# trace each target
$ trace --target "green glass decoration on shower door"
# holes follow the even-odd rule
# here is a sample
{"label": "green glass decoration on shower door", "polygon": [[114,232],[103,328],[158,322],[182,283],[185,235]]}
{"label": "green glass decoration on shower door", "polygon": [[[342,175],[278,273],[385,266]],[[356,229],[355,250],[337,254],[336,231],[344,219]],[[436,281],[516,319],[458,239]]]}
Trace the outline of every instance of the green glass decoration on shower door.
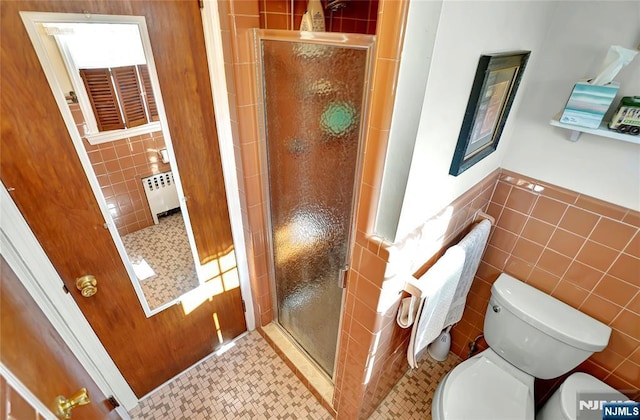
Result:
{"label": "green glass decoration on shower door", "polygon": [[369,51],[361,46],[318,44],[262,38],[260,42],[263,107],[265,125],[273,271],[275,278],[278,322],[328,375],[333,375],[343,296],[340,282],[348,255],[351,228],[354,215],[355,180],[361,149],[361,120],[364,103]]}

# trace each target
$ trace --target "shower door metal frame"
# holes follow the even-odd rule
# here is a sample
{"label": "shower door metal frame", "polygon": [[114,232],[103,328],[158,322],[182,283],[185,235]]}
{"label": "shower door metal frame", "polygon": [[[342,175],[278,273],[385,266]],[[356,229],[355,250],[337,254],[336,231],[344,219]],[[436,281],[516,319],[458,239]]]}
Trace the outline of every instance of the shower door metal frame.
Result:
{"label": "shower door metal frame", "polygon": [[275,261],[270,199],[268,153],[266,129],[266,109],[264,100],[263,59],[261,52],[261,40],[292,42],[298,42],[366,50],[365,71],[358,141],[349,229],[347,233],[347,247],[344,266],[341,275],[342,300],[334,360],[333,371],[328,378],[332,383],[335,376],[338,363],[338,349],[340,345],[340,333],[343,324],[346,283],[345,282],[349,268],[349,264],[355,241],[357,205],[359,201],[363,159],[369,114],[369,99],[373,62],[373,48],[375,44],[375,36],[362,34],[325,32],[315,32],[261,29],[254,29],[254,50],[256,61],[256,87],[258,112],[259,151],[260,172],[265,203],[263,216],[265,223],[268,264],[268,270],[272,292],[272,310],[275,322],[277,326],[295,347],[302,351],[321,374],[328,376],[325,371],[279,322],[278,305],[276,291]]}

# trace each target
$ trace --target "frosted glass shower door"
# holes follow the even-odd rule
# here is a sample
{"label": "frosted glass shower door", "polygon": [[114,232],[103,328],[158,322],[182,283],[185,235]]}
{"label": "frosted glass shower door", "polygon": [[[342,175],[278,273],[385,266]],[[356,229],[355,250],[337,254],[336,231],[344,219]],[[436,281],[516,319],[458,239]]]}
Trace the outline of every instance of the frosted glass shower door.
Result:
{"label": "frosted glass shower door", "polygon": [[262,98],[265,138],[265,151],[268,176],[267,184],[270,220],[272,274],[275,279],[277,314],[278,322],[328,375],[333,376],[334,364],[344,289],[340,285],[348,258],[354,211],[355,183],[360,161],[362,132],[362,120],[367,88],[369,53],[373,37],[355,34],[352,40],[344,41],[350,34],[313,34],[327,39],[331,42],[311,43],[298,39],[300,33],[275,31],[258,31],[258,38],[261,58]]}

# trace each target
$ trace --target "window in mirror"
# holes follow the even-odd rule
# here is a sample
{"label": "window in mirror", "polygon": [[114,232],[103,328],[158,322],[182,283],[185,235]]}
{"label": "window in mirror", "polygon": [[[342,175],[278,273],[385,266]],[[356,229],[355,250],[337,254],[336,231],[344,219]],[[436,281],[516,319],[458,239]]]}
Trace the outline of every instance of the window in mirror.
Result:
{"label": "window in mirror", "polygon": [[158,131],[159,116],[153,93],[144,51],[136,25],[123,24],[75,23],[43,24],[44,31],[55,39],[59,49],[73,89],[68,96],[77,98],[77,102],[83,117],[84,124],[80,129],[83,136],[93,145],[128,137]]}
{"label": "window in mirror", "polygon": [[[194,296],[209,296],[219,291],[208,284],[220,277],[224,290],[239,285],[228,280],[229,274],[224,269],[211,272],[210,268],[197,263],[198,254],[173,149],[144,18],[131,16],[91,16],[92,23],[87,23],[84,15],[21,12],[22,16],[68,129],[71,138],[118,250],[146,315],[150,316],[185,299],[194,302]],[[77,49],[74,43],[90,39],[89,32],[102,33],[92,48]],[[100,107],[106,103],[108,118],[102,119]],[[76,91],[78,100],[74,101],[70,91]]]}
{"label": "window in mirror", "polygon": [[150,82],[144,83],[143,67],[146,71],[146,78],[149,78],[146,65],[137,65],[111,68],[80,69],[79,71],[89,98],[99,131],[107,131],[115,129],[133,128],[159,119],[152,91],[145,89],[145,84],[150,87]]}

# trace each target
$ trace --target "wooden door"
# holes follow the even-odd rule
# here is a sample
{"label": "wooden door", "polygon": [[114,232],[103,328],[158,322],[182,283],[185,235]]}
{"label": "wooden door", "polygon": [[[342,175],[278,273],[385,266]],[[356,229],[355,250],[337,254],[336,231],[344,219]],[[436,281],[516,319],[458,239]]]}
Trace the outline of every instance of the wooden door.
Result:
{"label": "wooden door", "polygon": [[[43,1],[0,1],[0,65],[0,79],[2,94],[0,100],[0,179],[11,192],[11,196],[100,340],[137,396],[141,397],[246,330],[239,287],[230,288],[206,300],[187,314],[179,304],[147,319],[108,231],[45,77],[18,13],[22,11],[37,11],[145,16],[147,23],[174,148],[201,261],[206,262],[233,247],[223,181],[201,19],[197,1],[115,1],[103,0]],[[90,298],[83,298],[75,286],[75,279],[86,274],[93,274],[98,280],[98,293]]]}
{"label": "wooden door", "polygon": [[[0,360],[45,407],[52,409],[52,404],[59,395],[69,397],[81,388],[86,388],[91,398],[91,404],[73,409],[74,418],[91,419],[119,419],[120,417],[108,400],[91,378],[34,301],[2,256],[0,256],[0,287],[2,291],[0,295]],[[29,406],[17,393],[7,388],[8,384],[3,384],[2,400],[11,395],[11,408],[4,406],[2,410],[2,418],[14,418],[18,419],[35,418]],[[14,417],[6,417],[10,414]]]}

